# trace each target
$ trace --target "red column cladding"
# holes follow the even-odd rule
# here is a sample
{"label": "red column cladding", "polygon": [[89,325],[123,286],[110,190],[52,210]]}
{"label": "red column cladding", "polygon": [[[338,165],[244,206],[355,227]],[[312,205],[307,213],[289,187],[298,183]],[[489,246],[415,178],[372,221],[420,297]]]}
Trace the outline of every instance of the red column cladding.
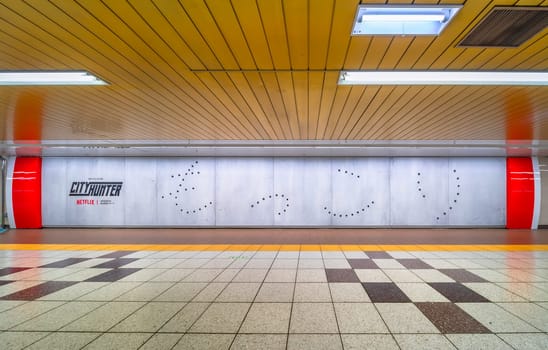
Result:
{"label": "red column cladding", "polygon": [[509,229],[531,229],[534,211],[535,193],[535,185],[532,158],[507,158],[507,222],[506,227]]}
{"label": "red column cladding", "polygon": [[38,157],[19,157],[15,160],[12,185],[12,203],[14,220],[17,228],[42,228],[41,207],[41,177],[42,159]]}

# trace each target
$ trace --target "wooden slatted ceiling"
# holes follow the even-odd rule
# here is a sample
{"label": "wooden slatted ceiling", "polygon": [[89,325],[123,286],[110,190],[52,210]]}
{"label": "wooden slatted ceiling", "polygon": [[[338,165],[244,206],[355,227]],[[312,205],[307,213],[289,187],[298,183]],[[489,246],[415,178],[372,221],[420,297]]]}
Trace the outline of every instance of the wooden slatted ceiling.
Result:
{"label": "wooden slatted ceiling", "polygon": [[[361,1],[365,3],[413,4],[463,4],[463,9],[439,37],[404,36],[353,37],[349,35],[359,0],[102,0],[12,0],[0,2],[0,70],[88,69],[112,84],[105,87],[76,87],[0,88],[0,138],[11,141],[14,110],[18,97],[31,91],[39,95],[45,102],[42,126],[44,139],[137,139],[173,140],[198,139],[210,140],[357,139],[401,140],[440,139],[504,139],[508,133],[508,114],[533,113],[529,126],[536,138],[548,138],[548,87],[362,86],[337,86],[340,69],[453,69],[546,70],[548,66],[548,28],[518,48],[461,48],[456,45],[495,6],[548,6],[548,0],[417,0]],[[507,105],[508,96],[516,93],[523,98],[512,100],[510,110]]]}

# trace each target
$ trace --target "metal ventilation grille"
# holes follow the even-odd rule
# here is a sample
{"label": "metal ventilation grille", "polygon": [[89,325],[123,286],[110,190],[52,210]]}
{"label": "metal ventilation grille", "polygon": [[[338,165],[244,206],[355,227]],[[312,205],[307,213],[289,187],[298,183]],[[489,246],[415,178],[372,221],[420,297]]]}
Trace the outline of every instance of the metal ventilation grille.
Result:
{"label": "metal ventilation grille", "polygon": [[548,26],[548,7],[495,7],[465,38],[458,46],[471,47],[469,46],[492,47],[517,47]]}

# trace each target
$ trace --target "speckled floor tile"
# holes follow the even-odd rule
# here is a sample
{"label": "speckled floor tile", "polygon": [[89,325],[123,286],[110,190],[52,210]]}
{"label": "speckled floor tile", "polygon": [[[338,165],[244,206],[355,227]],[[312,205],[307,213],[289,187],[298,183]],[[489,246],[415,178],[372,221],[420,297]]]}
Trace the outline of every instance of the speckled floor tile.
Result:
{"label": "speckled floor tile", "polygon": [[463,285],[459,283],[429,283],[429,285],[441,294],[452,302],[489,302],[489,300],[475,292]]}
{"label": "speckled floor tile", "polygon": [[158,332],[164,332],[171,333],[169,332],[182,333],[187,332],[194,323],[205,311],[210,305],[210,303],[197,303],[193,302],[187,304],[164,325]]}
{"label": "speckled floor tile", "polygon": [[346,350],[400,350],[392,335],[372,334],[343,334],[341,335],[344,348]]}
{"label": "speckled floor tile", "polygon": [[86,294],[78,298],[77,300],[84,301],[111,301],[115,299],[121,295],[137,287],[142,284],[139,282],[112,282],[114,283],[109,283]]}
{"label": "speckled floor tile", "polygon": [[541,331],[548,332],[548,312],[543,308],[539,306],[532,303],[498,303],[498,305],[507,311],[519,317],[535,327]]}
{"label": "speckled floor tile", "polygon": [[239,332],[242,333],[287,333],[288,331],[291,309],[291,303],[253,303],[245,319]]}
{"label": "speckled floor tile", "polygon": [[73,301],[62,305],[52,310],[42,314],[28,321],[17,326],[12,330],[31,331],[55,331],[86,314],[103,305],[103,302],[77,302]]}
{"label": "speckled floor tile", "polygon": [[453,303],[426,302],[424,303],[415,303],[415,306],[438,328],[441,333],[489,333],[489,330],[484,326]]}
{"label": "speckled floor tile", "polygon": [[371,301],[377,303],[400,303],[411,302],[411,300],[407,297],[397,285],[393,283],[362,283],[362,284],[368,295]]}
{"label": "speckled floor tile", "polygon": [[190,301],[207,286],[207,283],[199,282],[195,282],[191,283],[177,283],[156,298],[155,301]]}
{"label": "speckled floor tile", "polygon": [[329,286],[333,302],[370,302],[370,300],[362,285],[359,283],[330,283]]}
{"label": "speckled floor tile", "polygon": [[497,285],[521,297],[530,301],[541,302],[543,301],[548,302],[548,291],[546,291],[537,287],[533,284],[527,283],[497,283]]}
{"label": "speckled floor tile", "polygon": [[345,258],[341,259],[324,259],[324,265],[326,269],[351,269],[351,267],[348,262]]}
{"label": "speckled floor tile", "polygon": [[328,283],[296,283],[294,297],[293,302],[331,302],[331,296]]}
{"label": "speckled floor tile", "polygon": [[487,282],[486,280],[475,274],[471,272],[464,269],[438,269],[438,271],[448,276],[457,282],[463,283],[468,282]]}
{"label": "speckled floor tile", "polygon": [[297,277],[296,281],[299,282],[322,282],[326,283],[327,281],[326,272],[325,274],[325,269],[321,268],[323,269],[298,269],[297,272]]}
{"label": "speckled floor tile", "polygon": [[492,302],[525,302],[526,300],[511,292],[503,288],[492,283],[463,283],[463,285],[481,295],[487,299]]}
{"label": "speckled floor tile", "polygon": [[92,342],[82,349],[89,350],[132,350],[137,349],[143,345],[152,335],[147,333],[105,333],[97,338]]}
{"label": "speckled floor tile", "polygon": [[159,295],[168,289],[173,286],[174,283],[156,282],[146,282],[129,291],[116,298],[115,300],[124,301],[151,301]]}
{"label": "speckled floor tile", "polygon": [[295,269],[271,269],[268,273],[264,281],[267,282],[295,282],[297,270]]}
{"label": "speckled floor tile", "polygon": [[50,333],[44,332],[4,332],[0,334],[0,343],[3,348],[11,350],[17,350],[22,349],[34,343],[47,336]]}
{"label": "speckled floor tile", "polygon": [[354,269],[377,269],[379,268],[374,262],[372,259],[348,259],[349,265]]}
{"label": "speckled floor tile", "polygon": [[290,327],[289,333],[338,333],[338,329],[336,321],[334,309],[332,303],[294,303],[291,316]]}
{"label": "speckled floor tile", "polygon": [[191,333],[236,333],[249,309],[250,305],[249,303],[214,303],[208,308],[194,324],[189,331]]}
{"label": "speckled floor tile", "polygon": [[540,350],[548,348],[548,334],[529,334],[525,333],[523,334],[499,334],[498,336],[513,347],[518,350]]}
{"label": "speckled floor tile", "polygon": [[113,327],[110,331],[115,332],[155,332],[159,329],[180,310],[182,309],[185,304],[183,303],[159,302],[150,302]]}
{"label": "speckled floor tile", "polygon": [[423,315],[419,309],[414,305],[410,303],[376,303],[375,305],[382,318],[392,333],[439,333],[438,329],[429,321],[427,317]]}
{"label": "speckled floor tile", "polygon": [[391,281],[388,277],[382,270],[378,269],[377,270],[373,269],[355,269],[354,271],[358,277],[361,283],[362,282],[391,282]]}
{"label": "speckled floor tile", "polygon": [[82,333],[84,332],[72,333],[56,332],[50,334],[46,337],[34,343],[26,349],[29,350],[41,350],[45,349],[66,350],[79,349],[83,347],[92,341],[101,334],[95,333]]}
{"label": "speckled floor tile", "polygon": [[512,350],[512,347],[511,347],[494,334],[447,334],[446,337],[460,350]]}
{"label": "speckled floor tile", "polygon": [[341,333],[388,333],[388,330],[373,304],[371,303],[334,303],[339,329]]}
{"label": "speckled floor tile", "polygon": [[406,268],[409,269],[433,269],[433,267],[432,267],[420,259],[397,259],[398,262]]}
{"label": "speckled floor tile", "polygon": [[286,349],[287,335],[285,334],[238,334],[235,339],[230,349],[233,350],[253,350],[257,349],[266,350],[282,350]]}
{"label": "speckled floor tile", "polygon": [[67,325],[60,330],[65,331],[90,332],[105,332],[122,320],[133,313],[138,309],[144,305],[144,302],[109,302]]}
{"label": "speckled floor tile", "polygon": [[39,315],[49,311],[63,304],[63,302],[55,301],[31,301],[6,311],[1,314],[0,321],[0,330],[6,330],[17,325],[33,318]]}
{"label": "speckled floor tile", "polygon": [[425,283],[396,283],[397,287],[413,302],[448,302],[449,300],[427,284]]}
{"label": "speckled floor tile", "polygon": [[243,269],[233,278],[232,282],[263,282],[268,271],[267,269],[249,269],[245,268],[247,269]]}
{"label": "speckled floor tile", "polygon": [[326,271],[327,281],[331,283],[334,282],[347,282],[345,283],[356,282],[356,283],[360,282],[358,278],[353,269],[331,269],[326,268]]}
{"label": "speckled floor tile", "polygon": [[256,294],[255,302],[293,302],[293,297],[295,285],[294,283],[266,283],[266,282],[262,284],[260,289],[257,295]]}
{"label": "speckled floor tile", "polygon": [[228,350],[235,336],[234,334],[185,334],[173,349],[174,350]]}
{"label": "speckled floor tile", "polygon": [[181,338],[184,335],[180,334],[154,334],[143,346],[138,349],[141,350],[171,350],[174,346]]}
{"label": "speckled floor tile", "polygon": [[261,285],[260,283],[229,283],[217,298],[215,301],[218,302],[251,302],[254,300],[257,293]]}
{"label": "speckled floor tile", "polygon": [[371,259],[393,259],[393,257],[389,254],[387,252],[381,251],[364,251],[365,254]]}
{"label": "speckled floor tile", "polygon": [[421,350],[425,349],[434,350],[443,350],[456,349],[447,338],[442,335],[432,334],[395,334],[394,336],[398,344],[402,350]]}
{"label": "speckled floor tile", "polygon": [[289,334],[288,339],[287,350],[342,350],[341,339],[339,335],[317,334]]}
{"label": "speckled floor tile", "polygon": [[524,321],[513,315],[496,304],[488,303],[458,303],[457,305],[467,313],[477,320],[491,331],[495,333],[512,332],[522,333],[531,332],[538,332],[538,330]]}

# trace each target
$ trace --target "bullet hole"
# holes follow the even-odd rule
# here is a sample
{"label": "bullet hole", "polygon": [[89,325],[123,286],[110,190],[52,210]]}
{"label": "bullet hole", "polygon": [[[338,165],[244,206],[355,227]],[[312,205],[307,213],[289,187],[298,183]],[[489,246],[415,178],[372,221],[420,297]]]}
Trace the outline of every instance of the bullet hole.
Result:
{"label": "bullet hole", "polygon": [[213,202],[209,202],[210,206],[212,203]]}
{"label": "bullet hole", "polygon": [[262,200],[264,201],[265,199],[263,196]]}
{"label": "bullet hole", "polygon": [[338,169],[338,172],[341,172],[341,169]]}
{"label": "bullet hole", "polygon": [[253,206],[255,205],[251,204],[251,208],[255,207]]}
{"label": "bullet hole", "polygon": [[201,208],[197,209],[200,211],[201,211]]}
{"label": "bullet hole", "polygon": [[255,203],[259,204],[261,202],[258,201]]}
{"label": "bullet hole", "polygon": [[446,212],[443,212],[443,215],[446,215]]}
{"label": "bullet hole", "polygon": [[281,197],[284,197],[284,194],[281,194]]}
{"label": "bullet hole", "polygon": [[419,172],[416,174],[419,176],[422,174]]}
{"label": "bullet hole", "polygon": [[426,198],[426,195],[422,195],[423,198]]}
{"label": "bullet hole", "polygon": [[453,169],[453,172],[456,173],[456,169]]}
{"label": "bullet hole", "polygon": [[289,207],[289,204],[285,205],[288,207]]}
{"label": "bullet hole", "polygon": [[162,199],[166,197],[162,196],[161,196]]}
{"label": "bullet hole", "polygon": [[327,207],[324,207],[324,210],[327,210]]}
{"label": "bullet hole", "polygon": [[172,178],[174,178],[174,175],[171,175]]}
{"label": "bullet hole", "polygon": [[437,217],[436,216],[436,220],[439,220],[441,218]]}
{"label": "bullet hole", "polygon": [[272,195],[267,196],[270,198],[272,198]]}
{"label": "bullet hole", "polygon": [[418,191],[421,191],[421,188],[418,188]]}
{"label": "bullet hole", "polygon": [[[354,216],[353,212],[352,214],[351,212],[351,216]],[[346,216],[348,216],[347,214]]]}

